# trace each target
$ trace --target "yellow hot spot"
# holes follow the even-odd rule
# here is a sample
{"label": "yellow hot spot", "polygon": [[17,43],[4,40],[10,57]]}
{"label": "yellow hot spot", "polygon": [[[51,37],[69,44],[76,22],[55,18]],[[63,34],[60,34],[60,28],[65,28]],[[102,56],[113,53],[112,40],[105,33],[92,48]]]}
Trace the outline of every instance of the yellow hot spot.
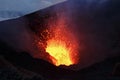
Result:
{"label": "yellow hot spot", "polygon": [[73,63],[70,56],[70,52],[69,48],[67,48],[64,41],[63,42],[58,40],[56,40],[52,39],[48,41],[47,44],[46,52],[47,52],[55,59],[52,59],[53,62],[56,66],[63,65],[69,66],[73,64]]}

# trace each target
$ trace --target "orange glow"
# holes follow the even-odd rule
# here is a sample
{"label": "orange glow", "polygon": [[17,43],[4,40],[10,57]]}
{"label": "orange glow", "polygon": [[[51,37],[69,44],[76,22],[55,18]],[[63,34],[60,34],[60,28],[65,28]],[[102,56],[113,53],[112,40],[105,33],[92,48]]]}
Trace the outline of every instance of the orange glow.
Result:
{"label": "orange glow", "polygon": [[75,60],[77,54],[77,50],[76,52],[78,46],[76,45],[78,44],[77,41],[77,40],[73,34],[70,30],[70,29],[67,28],[65,24],[65,20],[61,18],[62,19],[57,20],[57,23],[55,27],[51,26],[53,25],[51,23],[50,30],[52,30],[51,36],[52,34],[53,36],[49,39],[48,39],[47,43],[46,52],[48,52],[50,56],[50,58],[52,61],[54,65],[58,66],[63,65],[68,66],[72,65],[76,63]]}
{"label": "orange glow", "polygon": [[74,63],[71,59],[70,55],[70,51],[66,46],[64,41],[57,40],[53,39],[52,39],[48,41],[48,45],[46,49],[46,53],[47,51],[51,56],[55,58],[55,59],[52,58],[53,63],[57,66],[61,65],[65,65],[68,66],[74,64]]}

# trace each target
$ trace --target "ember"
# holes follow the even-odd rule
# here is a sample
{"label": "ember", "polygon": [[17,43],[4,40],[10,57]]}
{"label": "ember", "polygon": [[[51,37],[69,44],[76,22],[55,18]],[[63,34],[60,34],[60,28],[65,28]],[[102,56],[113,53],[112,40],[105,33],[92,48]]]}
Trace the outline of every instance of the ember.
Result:
{"label": "ember", "polygon": [[60,29],[60,31],[56,30],[55,29],[55,34],[56,32],[55,36],[51,39],[47,41],[47,45],[46,52],[48,52],[52,57],[51,58],[53,62],[56,66],[63,65],[69,66],[70,65],[74,64],[74,63],[71,58],[71,54],[70,56],[71,52],[70,54],[71,49],[71,45],[70,42],[65,38],[68,37],[64,35]]}
{"label": "ember", "polygon": [[58,66],[63,65],[68,66],[72,65],[76,63],[76,60],[74,60],[78,58],[76,58],[77,52],[78,51],[76,51],[78,47],[77,45],[77,43],[78,45],[77,40],[73,34],[72,31],[70,31],[65,22],[65,20],[62,16],[60,19],[55,22],[57,23],[55,27],[51,26],[53,25],[51,22],[50,26],[50,30],[52,30],[51,36],[52,34],[53,36],[49,39],[48,39],[47,43],[46,52],[48,52],[50,56],[50,58],[52,61],[54,65]]}

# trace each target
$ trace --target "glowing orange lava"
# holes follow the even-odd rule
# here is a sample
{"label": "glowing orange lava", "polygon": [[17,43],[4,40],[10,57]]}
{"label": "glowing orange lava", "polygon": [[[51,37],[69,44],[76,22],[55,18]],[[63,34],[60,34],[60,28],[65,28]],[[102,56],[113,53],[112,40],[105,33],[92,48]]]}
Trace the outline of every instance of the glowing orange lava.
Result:
{"label": "glowing orange lava", "polygon": [[53,35],[52,38],[50,38],[47,42],[46,52],[48,52],[50,56],[50,58],[52,61],[54,65],[58,66],[62,65],[69,66],[75,64],[75,57],[77,53],[77,50],[76,52],[78,45],[77,47],[77,42],[75,37],[71,31],[70,33],[70,31],[66,26],[64,22],[64,19],[60,19],[57,24],[56,27],[51,27],[49,28],[53,30],[53,33],[50,33]]}
{"label": "glowing orange lava", "polygon": [[57,66],[61,65],[65,65],[68,66],[74,64],[74,63],[71,59],[70,55],[70,51],[68,47],[66,47],[66,43],[65,42],[58,39],[54,39],[54,38],[50,40],[49,39],[48,44],[46,49],[46,53],[47,52],[53,57],[55,58],[52,58],[53,63]]}

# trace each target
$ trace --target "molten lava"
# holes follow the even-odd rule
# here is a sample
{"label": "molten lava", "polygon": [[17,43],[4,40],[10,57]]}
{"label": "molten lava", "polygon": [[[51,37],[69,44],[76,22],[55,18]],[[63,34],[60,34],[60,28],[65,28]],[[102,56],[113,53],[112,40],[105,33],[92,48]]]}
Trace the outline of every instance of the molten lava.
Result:
{"label": "molten lava", "polygon": [[70,65],[74,64],[74,63],[71,58],[70,53],[70,49],[66,46],[66,42],[61,40],[60,41],[60,36],[59,39],[56,39],[54,38],[48,41],[47,44],[46,52],[48,52],[52,57],[51,58],[53,62],[56,66],[63,65],[69,66]]}
{"label": "molten lava", "polygon": [[67,27],[66,26],[64,22],[64,19],[59,19],[57,22],[56,26],[54,27],[52,27],[51,25],[50,30],[52,30],[51,36],[52,34],[53,36],[49,39],[48,39],[47,43],[46,52],[48,52],[50,56],[50,58],[52,61],[54,65],[58,66],[63,65],[68,66],[72,65],[76,63],[75,60],[76,59],[77,51],[76,52],[78,45],[77,47],[78,42],[77,44],[77,38],[76,40],[75,35],[73,35],[72,31],[69,31],[71,30]]}
{"label": "molten lava", "polygon": [[53,40],[48,41],[48,45],[46,49],[47,52],[53,57],[54,57],[54,59],[52,58],[53,63],[57,66],[61,65],[65,65],[68,66],[74,64],[72,60],[71,60],[69,48],[68,50],[67,47],[66,47],[64,42],[58,41],[53,39]]}

